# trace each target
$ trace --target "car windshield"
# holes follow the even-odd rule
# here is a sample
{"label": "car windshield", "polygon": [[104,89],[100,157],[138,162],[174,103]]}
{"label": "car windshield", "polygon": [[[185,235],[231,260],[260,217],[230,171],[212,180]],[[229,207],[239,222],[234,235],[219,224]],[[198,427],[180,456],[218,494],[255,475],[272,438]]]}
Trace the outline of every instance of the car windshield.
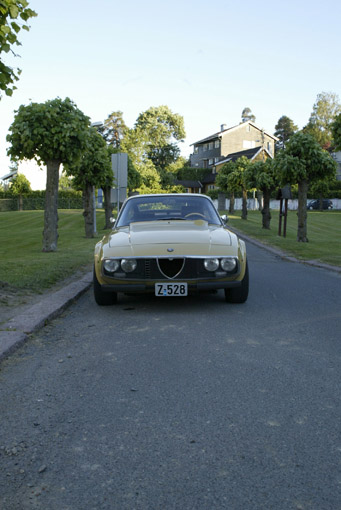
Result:
{"label": "car windshield", "polygon": [[133,222],[174,220],[195,220],[202,219],[211,224],[221,225],[221,220],[215,208],[210,200],[204,196],[200,196],[166,195],[162,196],[156,195],[154,196],[140,196],[127,201],[123,207],[119,216],[116,226],[119,227],[126,226]]}

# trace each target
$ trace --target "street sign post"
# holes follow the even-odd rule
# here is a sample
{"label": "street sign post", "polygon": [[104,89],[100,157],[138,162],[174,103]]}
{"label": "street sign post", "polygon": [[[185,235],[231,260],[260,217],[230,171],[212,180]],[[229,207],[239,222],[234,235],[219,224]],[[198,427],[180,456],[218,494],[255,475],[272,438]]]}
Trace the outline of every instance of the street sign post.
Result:
{"label": "street sign post", "polygon": [[120,206],[120,202],[122,202],[126,199],[127,193],[128,162],[128,155],[125,153],[117,153],[111,155],[112,166],[115,182],[114,187],[111,191],[111,202],[117,202],[117,215],[119,212]]}

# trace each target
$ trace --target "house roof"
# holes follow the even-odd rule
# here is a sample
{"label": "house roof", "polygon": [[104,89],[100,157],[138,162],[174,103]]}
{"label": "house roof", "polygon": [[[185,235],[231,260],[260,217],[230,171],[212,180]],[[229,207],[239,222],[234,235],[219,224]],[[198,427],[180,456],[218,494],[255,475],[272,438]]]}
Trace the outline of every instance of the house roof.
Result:
{"label": "house roof", "polygon": [[203,143],[219,138],[225,133],[230,132],[234,130],[236,130],[248,124],[252,126],[269,137],[274,139],[276,141],[279,139],[275,136],[260,128],[250,121],[246,121],[248,122],[240,123],[239,125],[228,128],[222,131],[220,131],[210,136],[200,140],[191,144],[191,146],[194,145]]}
{"label": "house roof", "polygon": [[5,180],[11,179],[13,177],[17,175],[17,170],[14,170],[9,173],[1,177],[0,179],[4,181]]}
{"label": "house roof", "polygon": [[253,159],[260,153],[264,150],[272,160],[274,158],[273,157],[266,148],[259,146],[257,146],[257,147],[229,154],[223,159],[218,162],[217,162],[215,166],[220,165],[226,163],[230,161],[235,161],[239,158],[243,156],[244,156],[251,160]]}
{"label": "house roof", "polygon": [[214,183],[215,181],[216,175],[218,174],[214,174],[212,173],[207,175],[202,179],[202,183],[205,184]]}
{"label": "house roof", "polygon": [[[220,161],[215,164],[214,167],[224,164],[231,161],[235,161],[239,158],[243,156],[247,157],[248,159],[252,160],[259,154],[264,150],[272,160],[273,156],[265,148],[259,147],[254,148],[245,150],[230,154]],[[202,183],[204,184],[215,183],[217,173],[211,173],[202,179]]]}

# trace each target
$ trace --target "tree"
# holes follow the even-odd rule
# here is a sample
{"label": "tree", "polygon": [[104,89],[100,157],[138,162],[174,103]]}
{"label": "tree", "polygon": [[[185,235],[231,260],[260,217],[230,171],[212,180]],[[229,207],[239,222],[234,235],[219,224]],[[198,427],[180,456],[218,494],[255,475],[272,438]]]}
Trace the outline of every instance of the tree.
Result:
{"label": "tree", "polygon": [[270,229],[271,216],[270,207],[270,200],[272,191],[276,189],[279,185],[278,177],[272,159],[269,158],[264,161],[257,161],[249,165],[246,171],[245,178],[248,188],[255,188],[262,191],[263,195],[262,223],[262,227],[265,229]]}
{"label": "tree", "polygon": [[298,128],[290,118],[284,115],[279,118],[279,119],[275,127],[274,135],[279,138],[278,148],[284,148],[286,143],[294,133],[298,131]]}
{"label": "tree", "polygon": [[123,113],[120,111],[116,111],[112,112],[104,122],[104,124],[98,127],[97,130],[103,137],[108,145],[109,145],[116,149],[120,149],[121,141],[124,137],[125,133],[128,129],[123,119]]}
{"label": "tree", "polygon": [[23,194],[28,193],[31,191],[31,186],[29,181],[25,176],[24,174],[17,174],[12,180],[11,182],[10,191],[15,195],[19,197],[19,211],[23,211]]}
{"label": "tree", "polygon": [[323,92],[319,94],[313,107],[313,111],[310,117],[308,124],[303,129],[304,132],[312,135],[318,142],[322,148],[327,149],[330,147],[333,138],[332,131],[332,125],[336,116],[341,113],[341,107],[338,96],[337,94],[329,92],[330,93]]}
{"label": "tree", "polygon": [[[18,39],[18,35],[21,29],[28,31],[30,27],[27,24],[27,20],[38,15],[28,7],[28,2],[25,0],[1,0],[0,5],[0,54],[12,52],[12,54],[16,56],[12,48],[15,44],[17,46],[21,45]],[[6,95],[11,96],[16,88],[14,84],[19,78],[21,72],[20,69],[13,70],[13,69],[5,64],[1,57],[0,62],[0,91],[4,91]]]}
{"label": "tree", "polygon": [[235,165],[233,161],[229,161],[229,162],[224,164],[217,175],[216,179],[216,183],[219,189],[223,192],[229,195],[230,199],[229,212],[230,214],[234,214],[234,207],[235,199],[234,195],[235,191],[238,191],[238,187],[236,190],[229,188],[228,176],[235,170]]}
{"label": "tree", "polygon": [[298,222],[297,241],[302,242],[308,242],[307,233],[307,193],[309,184],[322,179],[329,179],[336,174],[336,163],[326,151],[324,151],[314,137],[307,133],[299,132],[292,136],[284,150],[279,152],[274,161],[275,170],[278,172],[280,180],[283,185],[290,184],[298,184]]}
{"label": "tree", "polygon": [[341,113],[335,117],[331,127],[333,139],[333,145],[336,151],[337,150],[341,150]]}
{"label": "tree", "polygon": [[139,136],[140,141],[143,143],[146,156],[154,165],[159,172],[166,169],[168,165],[177,160],[180,154],[178,147],[176,142],[180,141],[186,136],[183,117],[178,114],[173,113],[167,106],[160,106],[158,107],[152,107],[139,115],[135,124],[135,129]]}
{"label": "tree", "polygon": [[232,163],[232,165],[230,161],[226,166],[224,171],[224,166],[220,171],[217,176],[217,184],[222,191],[229,190],[233,192],[242,191],[242,219],[247,220],[247,183],[245,178],[247,169],[250,164],[249,158],[242,156]]}
{"label": "tree", "polygon": [[87,143],[89,124],[89,118],[84,115],[68,97],[64,100],[58,98],[44,103],[32,103],[26,106],[21,105],[16,112],[15,119],[9,129],[10,133],[7,137],[7,141],[11,144],[7,154],[16,160],[34,159],[41,164],[45,164],[47,168],[46,198],[44,218],[43,247],[44,253],[57,250],[58,230],[58,192],[59,168],[61,164],[72,165],[77,163]]}
{"label": "tree", "polygon": [[88,130],[87,144],[82,153],[81,157],[76,164],[70,165],[66,165],[66,173],[73,176],[74,185],[83,192],[83,201],[84,209],[83,214],[85,222],[85,235],[88,239],[94,237],[94,188],[107,186],[112,187],[113,175],[109,156],[106,144],[102,136],[93,127]]}
{"label": "tree", "polygon": [[255,122],[256,118],[254,114],[253,116],[251,109],[249,107],[245,107],[242,112],[241,118],[243,123],[248,121]]}

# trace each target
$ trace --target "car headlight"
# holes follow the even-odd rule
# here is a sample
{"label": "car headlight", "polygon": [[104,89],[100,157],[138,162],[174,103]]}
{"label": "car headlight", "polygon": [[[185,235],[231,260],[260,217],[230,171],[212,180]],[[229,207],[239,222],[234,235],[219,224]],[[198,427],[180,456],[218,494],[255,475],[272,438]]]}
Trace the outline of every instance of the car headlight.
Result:
{"label": "car headlight", "polygon": [[210,258],[204,260],[204,266],[206,270],[212,272],[217,270],[219,266],[219,260],[216,258]]}
{"label": "car headlight", "polygon": [[134,259],[122,259],[121,262],[121,267],[123,270],[123,271],[128,273],[133,271],[136,269],[137,265],[137,261]]}
{"label": "car headlight", "polygon": [[225,258],[220,260],[222,261],[220,262],[221,266],[222,269],[227,272],[230,272],[236,269],[237,262],[235,258]]}
{"label": "car headlight", "polygon": [[119,268],[120,265],[118,260],[112,259],[105,259],[103,263],[103,267],[106,272],[112,273],[116,272]]}

